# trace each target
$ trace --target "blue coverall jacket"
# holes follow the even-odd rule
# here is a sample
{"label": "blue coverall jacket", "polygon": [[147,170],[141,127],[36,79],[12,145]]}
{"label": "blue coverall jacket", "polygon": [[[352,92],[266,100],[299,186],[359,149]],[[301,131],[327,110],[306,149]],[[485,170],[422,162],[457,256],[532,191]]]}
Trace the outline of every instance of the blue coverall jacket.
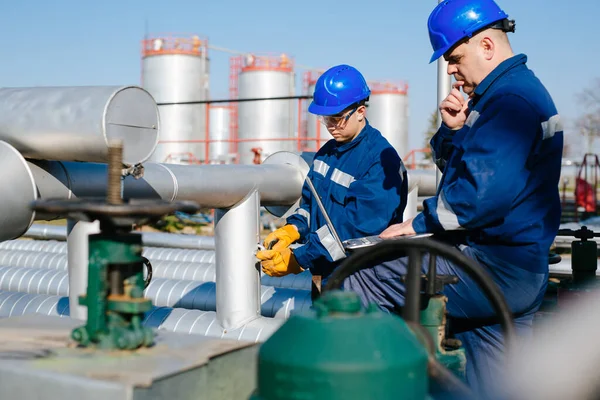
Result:
{"label": "blue coverall jacket", "polygon": [[543,85],[526,66],[527,56],[517,55],[503,62],[477,86],[469,107],[470,113],[463,129],[453,131],[443,125],[431,141],[434,158],[443,171],[443,176],[436,196],[424,201],[424,211],[413,220],[413,228],[418,233],[429,232],[438,233],[450,230],[461,230],[454,235],[484,258],[488,257],[506,262],[528,271],[536,273],[548,272],[548,253],[560,225],[561,207],[558,189],[561,168],[563,137],[561,122],[552,98]]}
{"label": "blue coverall jacket", "polygon": [[[316,189],[336,231],[342,241],[349,239],[379,234],[389,225],[401,222],[407,199],[407,177],[406,170],[396,151],[376,128],[375,129],[368,123],[353,141],[340,145],[334,140],[328,141],[316,154],[308,175]],[[287,219],[287,223],[295,225],[299,229],[301,246],[294,250],[294,255],[301,266],[325,277],[337,266],[346,255],[336,242],[306,182],[303,187],[300,207]]]}
{"label": "blue coverall jacket", "polygon": [[[526,55],[517,55],[503,62],[477,86],[469,106],[469,114],[463,128],[454,131],[443,125],[431,141],[435,159],[444,172],[436,196],[424,200],[424,210],[413,219],[413,228],[418,233],[430,232],[461,249],[462,254],[474,260],[488,272],[503,294],[514,316],[516,329],[521,338],[531,336],[533,316],[539,307],[547,285],[549,249],[560,224],[561,206],[558,192],[563,143],[563,134],[559,116],[549,93],[526,65]],[[458,283],[444,286],[443,293],[447,298],[450,333],[461,341],[467,355],[466,380],[483,400],[497,393],[503,383],[504,341],[496,313],[484,292],[460,267],[445,259],[436,257],[437,274],[458,276]],[[375,303],[383,310],[393,313],[403,307],[405,290],[401,277],[407,273],[407,258],[402,257],[357,272],[344,282],[344,289],[357,292],[365,303]],[[422,265],[424,274],[428,270],[429,260],[425,256]]]}

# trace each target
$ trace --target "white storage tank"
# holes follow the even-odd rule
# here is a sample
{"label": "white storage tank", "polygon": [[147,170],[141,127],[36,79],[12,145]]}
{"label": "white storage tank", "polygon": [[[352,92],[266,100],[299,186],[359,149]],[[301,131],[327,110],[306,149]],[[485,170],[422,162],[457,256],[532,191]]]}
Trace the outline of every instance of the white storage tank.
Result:
{"label": "white storage tank", "polygon": [[[278,151],[296,151],[298,142],[294,138],[294,111],[297,100],[264,100],[262,101],[249,101],[237,103],[237,116],[238,120],[237,135],[238,140],[237,149],[240,164],[252,164],[254,159],[252,148],[262,148],[261,160]],[[247,55],[242,58],[242,63],[238,78],[238,99],[281,97],[294,96],[294,80],[293,61],[285,55],[277,56],[269,56]]]}
{"label": "white storage tank", "polygon": [[168,36],[164,35],[142,40],[142,86],[152,94],[159,106],[160,121],[161,125],[159,143],[150,160],[157,162],[178,163],[193,163],[205,159],[207,104],[179,104],[161,105],[161,103],[182,103],[208,100],[209,96],[209,61],[207,53],[207,41],[197,36]]}
{"label": "white storage tank", "polygon": [[209,159],[211,163],[224,163],[228,161],[230,150],[230,121],[231,107],[226,105],[211,105],[209,108],[209,136],[210,140],[209,151]]}
{"label": "white storage tank", "polygon": [[408,142],[408,120],[409,116],[408,91],[408,86],[406,83],[368,82],[369,86],[371,90],[370,101],[368,102],[367,119],[372,126],[380,131],[383,135],[397,151],[400,157],[404,158],[409,153]]}

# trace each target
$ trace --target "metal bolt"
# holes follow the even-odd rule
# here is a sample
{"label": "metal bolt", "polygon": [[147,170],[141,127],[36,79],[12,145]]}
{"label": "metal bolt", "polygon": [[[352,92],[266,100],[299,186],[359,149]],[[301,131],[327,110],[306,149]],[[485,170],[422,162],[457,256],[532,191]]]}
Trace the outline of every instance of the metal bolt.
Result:
{"label": "metal bolt", "polygon": [[113,140],[109,143],[108,152],[108,176],[107,199],[108,204],[113,204],[115,205],[122,204],[121,191],[121,178],[123,150],[123,144],[122,140]]}

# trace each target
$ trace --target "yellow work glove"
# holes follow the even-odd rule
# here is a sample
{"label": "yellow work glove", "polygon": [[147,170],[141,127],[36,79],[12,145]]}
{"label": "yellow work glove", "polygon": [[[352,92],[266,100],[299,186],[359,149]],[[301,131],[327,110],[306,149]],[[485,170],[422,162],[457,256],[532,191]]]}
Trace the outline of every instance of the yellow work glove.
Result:
{"label": "yellow work glove", "polygon": [[264,241],[263,244],[267,249],[277,250],[281,250],[288,247],[288,246],[296,241],[301,237],[295,225],[288,224],[278,229],[269,234]]}
{"label": "yellow work glove", "polygon": [[257,252],[256,256],[261,262],[262,271],[269,276],[278,277],[284,276],[290,274],[297,274],[303,272],[304,270],[298,263],[292,251],[288,247],[280,250],[266,250]]}

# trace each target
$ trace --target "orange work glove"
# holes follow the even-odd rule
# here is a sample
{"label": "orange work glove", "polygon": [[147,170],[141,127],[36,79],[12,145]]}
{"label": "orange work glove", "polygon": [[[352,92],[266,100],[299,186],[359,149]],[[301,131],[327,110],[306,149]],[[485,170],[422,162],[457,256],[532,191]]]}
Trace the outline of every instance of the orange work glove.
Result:
{"label": "orange work glove", "polygon": [[291,244],[298,240],[300,237],[298,230],[293,224],[288,224],[278,229],[269,234],[264,241],[263,245],[268,249],[277,250],[281,250],[288,247]]}
{"label": "orange work glove", "polygon": [[284,276],[290,274],[297,274],[303,272],[304,270],[298,263],[291,249],[287,248],[284,248],[280,250],[266,250],[257,252],[256,256],[261,262],[262,271],[269,276],[278,277]]}

